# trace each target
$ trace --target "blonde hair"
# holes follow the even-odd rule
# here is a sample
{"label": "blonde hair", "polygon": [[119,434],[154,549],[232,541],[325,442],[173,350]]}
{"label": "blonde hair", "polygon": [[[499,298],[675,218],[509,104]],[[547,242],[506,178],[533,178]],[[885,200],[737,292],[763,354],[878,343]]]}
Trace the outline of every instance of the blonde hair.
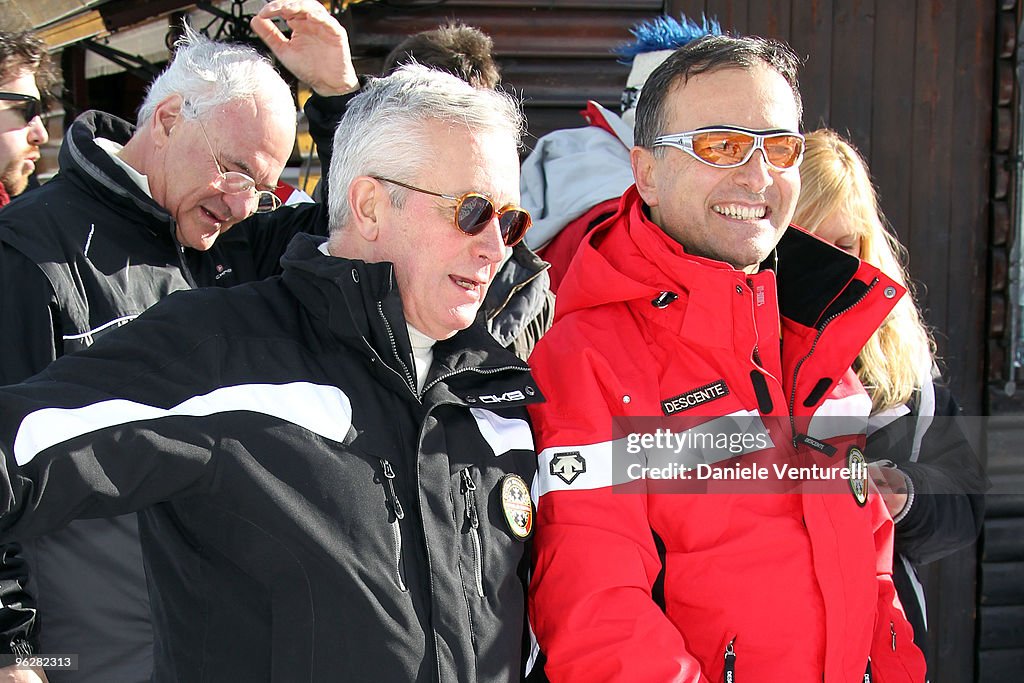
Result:
{"label": "blonde hair", "polygon": [[908,289],[910,293],[898,303],[882,325],[867,342],[858,357],[855,367],[859,378],[872,398],[872,413],[907,403],[934,367],[935,343],[919,312],[906,268],[907,251],[887,228],[865,162],[855,148],[837,133],[828,129],[819,129],[807,135],[805,153],[800,172],[802,186],[793,222],[813,233],[829,217],[839,211],[856,225],[860,243],[860,258]]}

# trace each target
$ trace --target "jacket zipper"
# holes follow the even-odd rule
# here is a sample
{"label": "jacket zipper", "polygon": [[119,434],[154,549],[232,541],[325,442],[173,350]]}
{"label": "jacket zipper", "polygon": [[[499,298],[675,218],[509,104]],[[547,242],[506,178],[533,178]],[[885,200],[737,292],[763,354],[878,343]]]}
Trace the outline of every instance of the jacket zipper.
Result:
{"label": "jacket zipper", "polygon": [[177,229],[176,221],[170,219],[169,224],[171,241],[174,246],[182,275],[192,289],[199,288],[187,264],[185,257],[185,247],[179,243],[176,233]]}
{"label": "jacket zipper", "polygon": [[468,469],[463,469],[461,473],[462,479],[462,492],[465,499],[467,519],[470,527],[470,534],[474,556],[474,569],[476,589],[478,596],[484,597],[482,573],[482,557],[479,530],[479,517],[476,500],[476,488]]}
{"label": "jacket zipper", "polygon": [[510,365],[494,368],[462,368],[446,373],[435,378],[424,386],[423,392],[424,394],[433,386],[438,383],[456,375],[467,372],[473,372],[485,375],[498,373],[511,370],[522,371],[529,371],[529,367],[525,365]]}
{"label": "jacket zipper", "polygon": [[897,645],[897,638],[894,624],[891,620],[890,625],[891,639],[892,651],[896,653]]}
{"label": "jacket zipper", "polygon": [[789,419],[791,427],[793,448],[795,448],[807,436],[798,433],[794,416],[798,374],[804,362],[814,353],[817,344],[827,325],[840,316],[850,310],[864,300],[878,282],[878,278],[874,278],[862,295],[845,308],[835,313],[825,320],[818,326],[816,335],[809,351],[797,363],[794,369],[789,405]]}
{"label": "jacket zipper", "polygon": [[736,656],[734,647],[735,637],[729,642],[726,648],[724,656],[724,679],[725,683],[735,683],[735,666]]}
{"label": "jacket zipper", "polygon": [[398,498],[394,485],[395,473],[390,462],[385,459],[380,459],[385,480],[385,484],[388,500],[392,508],[394,519],[391,523],[393,534],[396,576],[398,587],[404,592],[409,591],[402,575],[402,559],[403,543],[400,522],[405,516],[403,508]]}
{"label": "jacket zipper", "polygon": [[394,357],[398,362],[404,372],[404,377],[407,384],[417,398],[421,395],[417,391],[415,382],[411,372],[406,364],[399,355],[396,342],[390,324],[384,314],[382,307],[382,302],[377,301],[377,309],[386,329]]}

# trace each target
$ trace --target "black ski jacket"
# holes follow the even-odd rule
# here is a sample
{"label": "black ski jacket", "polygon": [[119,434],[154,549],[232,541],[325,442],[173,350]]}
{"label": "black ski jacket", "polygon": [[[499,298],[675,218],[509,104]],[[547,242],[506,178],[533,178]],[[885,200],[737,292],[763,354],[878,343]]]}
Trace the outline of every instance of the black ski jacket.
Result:
{"label": "black ski jacket", "polygon": [[73,518],[115,515],[143,509],[140,524],[156,632],[155,681],[507,681],[519,678],[523,630],[526,514],[520,493],[531,484],[536,459],[524,405],[542,400],[525,364],[500,346],[478,324],[434,346],[434,363],[421,396],[415,390],[412,355],[392,266],[324,256],[315,237],[300,234],[289,247],[282,276],[228,290],[210,288],[172,294],[124,329],[77,354],[61,358],[25,384],[0,389],[0,446],[6,459],[0,484],[0,529],[23,536],[48,533]]}

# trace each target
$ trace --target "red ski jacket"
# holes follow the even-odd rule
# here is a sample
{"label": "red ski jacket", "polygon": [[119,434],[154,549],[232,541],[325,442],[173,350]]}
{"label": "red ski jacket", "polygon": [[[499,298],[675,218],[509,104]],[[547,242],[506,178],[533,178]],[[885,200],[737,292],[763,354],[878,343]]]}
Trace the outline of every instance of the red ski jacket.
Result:
{"label": "red ski jacket", "polygon": [[[551,681],[826,683],[880,682],[924,683],[924,661],[899,604],[891,580],[893,522],[864,475],[841,476],[842,467],[855,472],[870,402],[850,367],[861,347],[904,291],[878,271],[794,227],[787,230],[768,266],[751,275],[723,263],[690,255],[648,219],[635,186],[625,192],[616,215],[588,235],[559,290],[555,322],[530,360],[547,403],[531,407],[539,454],[537,531],[530,614]],[[655,425],[684,429],[697,424],[714,435],[743,433],[740,449],[642,442],[638,434],[656,432]],[[711,480],[708,471],[754,471],[762,465],[773,475],[740,482]],[[660,481],[638,469],[654,463],[690,469]],[[773,472],[778,466],[804,467],[796,481]]]}

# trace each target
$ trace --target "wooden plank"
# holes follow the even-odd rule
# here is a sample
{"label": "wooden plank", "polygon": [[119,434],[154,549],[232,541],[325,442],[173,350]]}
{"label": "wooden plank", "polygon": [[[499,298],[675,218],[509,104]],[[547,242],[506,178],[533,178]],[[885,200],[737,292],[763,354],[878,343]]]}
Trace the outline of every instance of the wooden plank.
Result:
{"label": "wooden plank", "polygon": [[522,94],[527,104],[533,106],[562,106],[577,110],[582,109],[588,99],[593,99],[618,113],[620,97],[630,68],[611,59],[598,60],[594,59],[582,60],[565,59],[549,60],[516,60],[502,61],[502,81],[505,87]]}
{"label": "wooden plank", "polygon": [[1013,495],[990,495],[986,496],[986,525],[989,523],[988,520],[1005,517],[1020,517],[1024,516],[1024,493]]}
{"label": "wooden plank", "polygon": [[977,683],[1006,683],[1019,680],[1020,672],[1024,667],[1024,649],[981,651],[978,655],[978,672]]}
{"label": "wooden plank", "polygon": [[791,12],[791,46],[799,57],[805,60],[800,77],[802,98],[804,105],[804,129],[810,131],[828,125],[831,117],[831,101],[832,83],[831,79],[832,61],[831,38],[833,15],[832,0],[818,0],[814,2],[793,2]]}
{"label": "wooden plank", "polygon": [[980,589],[980,604],[984,606],[1007,606],[1024,604],[1024,581],[1020,580],[1024,573],[1024,562],[1012,562],[990,563],[986,562],[981,564]]}
{"label": "wooden plank", "polygon": [[[442,11],[422,12],[358,5],[351,8],[353,28],[350,33],[354,53],[372,56],[385,54],[405,36],[430,29],[447,20],[456,20],[482,29],[494,39],[494,53],[499,59],[512,56],[545,58],[570,55],[604,57],[614,48],[630,39],[628,28],[639,21],[656,16],[657,12],[642,9],[612,12],[604,12],[534,6],[528,9],[482,6],[478,4],[461,8],[444,6]],[[572,26],[572,40],[566,40],[565,26]]]}
{"label": "wooden plank", "polygon": [[981,559],[986,562],[1024,561],[1024,519],[1015,518],[1007,519],[993,519],[987,520],[985,525]]}
{"label": "wooden plank", "polygon": [[749,5],[748,14],[748,33],[769,38],[773,38],[787,42],[790,38],[791,26],[791,0],[760,0]]}
{"label": "wooden plank", "polygon": [[667,0],[665,4],[664,14],[678,18],[683,15],[692,20],[699,22],[702,15],[706,15],[709,19],[713,18],[708,11],[706,0]]}
{"label": "wooden plank", "polygon": [[1014,606],[986,607],[979,609],[978,622],[979,626],[978,631],[979,647],[986,650],[993,649],[1024,649],[1024,606],[1016,605]]}
{"label": "wooden plank", "polygon": [[946,356],[950,371],[947,378],[966,415],[981,415],[984,396],[983,384],[984,370],[985,307],[977,304],[985,298],[988,277],[985,267],[988,242],[986,227],[990,225],[988,191],[991,175],[990,165],[992,107],[997,95],[994,85],[994,56],[992,50],[996,17],[993,4],[987,0],[959,0],[953,22],[955,39],[945,50],[954,53],[952,108],[952,129],[955,133],[949,140],[956,139],[957,152],[949,157],[951,191],[939,196],[949,197],[949,248],[947,263],[932,272],[929,287],[938,279],[956,284],[946,289],[945,320],[957,322],[944,328],[949,337],[948,349],[956,351]]}
{"label": "wooden plank", "polygon": [[872,134],[870,148],[864,151],[871,160],[871,170],[878,189],[883,212],[902,243],[907,243],[911,218],[911,164],[904,145],[898,142],[907,139],[913,123],[913,67],[916,24],[913,14],[903,3],[876,2],[876,11],[873,65],[873,98],[874,104],[871,127]]}
{"label": "wooden plank", "polygon": [[[949,321],[945,307],[950,287],[946,270],[949,257],[950,211],[955,192],[950,183],[954,143],[962,133],[953,129],[952,102],[956,52],[949,47],[955,43],[955,4],[936,0],[921,0],[918,4],[913,87],[915,102],[911,135],[912,162],[911,191],[912,195],[910,233],[906,245],[914,259],[911,263],[911,274],[926,285],[921,301],[927,321],[941,332],[949,330]],[[954,369],[961,359],[941,335],[936,335],[940,353]]]}
{"label": "wooden plank", "polygon": [[924,581],[930,628],[928,633],[929,679],[932,683],[961,683],[972,680],[974,671],[974,659],[972,649],[975,629],[976,553],[974,547],[970,547],[920,569]]}
{"label": "wooden plank", "polygon": [[724,31],[730,31],[741,35],[749,33],[748,18],[748,9],[750,2],[743,0],[707,0],[707,12],[709,16],[715,17],[719,20]]}
{"label": "wooden plank", "polygon": [[854,143],[863,153],[870,166],[871,113],[875,102],[864,94],[873,92],[874,71],[871,67],[874,52],[875,32],[875,2],[871,0],[837,0],[834,4],[833,16],[831,78],[832,83],[830,113],[830,125]]}

